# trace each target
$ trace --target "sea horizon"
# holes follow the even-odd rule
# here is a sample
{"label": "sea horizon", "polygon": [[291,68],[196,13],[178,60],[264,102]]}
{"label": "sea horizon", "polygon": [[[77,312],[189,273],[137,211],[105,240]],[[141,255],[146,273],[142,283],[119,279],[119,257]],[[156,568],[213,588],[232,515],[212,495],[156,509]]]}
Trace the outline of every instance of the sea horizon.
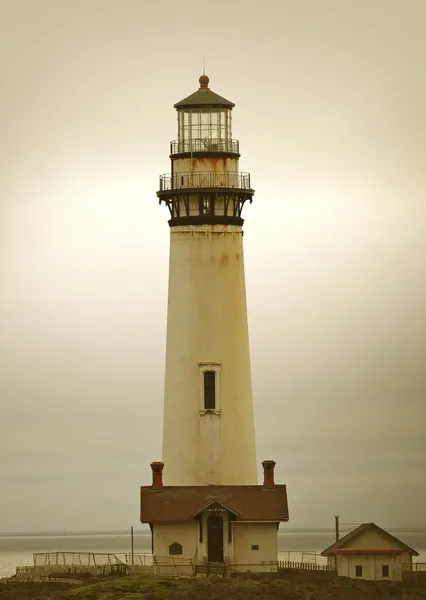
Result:
{"label": "sea horizon", "polygon": [[[126,528],[116,529],[76,529],[68,530],[66,529],[8,531],[0,531],[0,538],[11,537],[53,537],[76,536],[83,536],[102,535],[106,536],[117,535],[130,535],[131,527]],[[278,533],[295,533],[299,534],[304,533],[311,533],[328,534],[336,532],[334,527],[287,527],[284,523]],[[403,527],[395,526],[384,527],[381,523],[380,526],[390,532],[422,533],[426,534],[426,526]],[[362,523],[352,523],[350,524],[344,524],[340,529],[341,536]],[[134,535],[150,535],[151,533],[148,527],[145,530],[142,525],[139,530],[134,525]]]}

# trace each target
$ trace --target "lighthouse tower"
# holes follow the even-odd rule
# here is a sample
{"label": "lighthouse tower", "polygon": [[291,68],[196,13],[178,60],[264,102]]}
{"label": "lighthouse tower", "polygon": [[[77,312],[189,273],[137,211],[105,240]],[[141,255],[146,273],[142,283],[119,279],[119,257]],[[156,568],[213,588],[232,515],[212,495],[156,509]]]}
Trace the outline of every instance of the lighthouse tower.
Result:
{"label": "lighthouse tower", "polygon": [[257,473],[243,252],[242,209],[247,200],[251,202],[254,193],[250,183],[250,175],[239,171],[239,142],[232,138],[231,120],[234,104],[209,89],[209,78],[203,74],[199,79],[200,87],[196,92],[174,105],[178,115],[178,138],[170,146],[171,174],[160,175],[159,201],[166,204],[170,213],[170,251],[163,439],[164,484],[169,486],[220,485],[257,485]]}
{"label": "lighthouse tower", "polygon": [[250,175],[239,171],[239,143],[232,138],[231,117],[234,104],[210,90],[208,77],[204,75],[199,78],[200,89],[175,105],[178,115],[178,139],[170,144],[171,174],[161,176],[158,197],[170,210],[170,249],[167,336],[162,460],[151,463],[152,483],[141,487],[140,522],[150,524],[155,564],[167,565],[179,574],[209,573],[213,562],[216,573],[226,575],[230,570],[260,572],[277,570],[278,559],[277,531],[280,523],[289,519],[286,485],[274,483],[275,460],[263,460],[263,485],[257,485],[257,474],[242,238],[242,209],[247,200],[251,202],[254,192],[250,184]]}

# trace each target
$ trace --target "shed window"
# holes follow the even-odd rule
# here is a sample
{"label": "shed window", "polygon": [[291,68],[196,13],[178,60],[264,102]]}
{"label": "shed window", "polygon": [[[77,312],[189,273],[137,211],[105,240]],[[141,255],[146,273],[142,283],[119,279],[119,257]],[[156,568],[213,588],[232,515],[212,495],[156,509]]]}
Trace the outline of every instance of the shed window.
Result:
{"label": "shed window", "polygon": [[362,577],[362,570],[363,570],[361,565],[356,565],[355,568],[355,576],[358,577]]}
{"label": "shed window", "polygon": [[182,555],[183,551],[183,549],[182,545],[177,542],[175,542],[170,545],[169,546],[169,555]]}
{"label": "shed window", "polygon": [[389,576],[389,565],[382,565],[382,578],[388,578]]}
{"label": "shed window", "polygon": [[259,545],[252,545],[251,548],[253,550],[259,550]]}
{"label": "shed window", "polygon": [[204,410],[215,410],[216,404],[216,373],[213,371],[204,371]]}

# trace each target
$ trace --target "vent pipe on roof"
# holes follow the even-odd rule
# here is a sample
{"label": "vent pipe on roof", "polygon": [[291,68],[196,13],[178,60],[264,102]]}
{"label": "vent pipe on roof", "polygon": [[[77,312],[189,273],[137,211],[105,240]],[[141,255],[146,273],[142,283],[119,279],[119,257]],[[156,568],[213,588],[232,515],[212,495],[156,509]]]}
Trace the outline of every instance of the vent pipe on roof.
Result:
{"label": "vent pipe on roof", "polygon": [[264,479],[263,486],[266,487],[275,487],[274,476],[274,470],[276,463],[275,461],[271,460],[264,460],[262,463],[264,474]]}
{"label": "vent pipe on roof", "polygon": [[164,467],[164,463],[160,462],[152,462],[150,466],[151,466],[152,472],[152,489],[159,489],[163,488],[163,484],[162,473]]}
{"label": "vent pipe on roof", "polygon": [[339,516],[335,516],[335,538],[336,542],[339,541],[340,537],[339,528]]}

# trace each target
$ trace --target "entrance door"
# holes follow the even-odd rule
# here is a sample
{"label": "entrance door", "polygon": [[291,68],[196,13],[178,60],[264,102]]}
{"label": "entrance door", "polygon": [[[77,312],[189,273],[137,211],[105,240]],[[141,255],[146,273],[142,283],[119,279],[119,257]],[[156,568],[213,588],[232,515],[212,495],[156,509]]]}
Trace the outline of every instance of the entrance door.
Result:
{"label": "entrance door", "polygon": [[223,554],[223,518],[220,516],[209,516],[207,520],[207,535],[208,557],[208,562],[223,562],[224,557]]}

